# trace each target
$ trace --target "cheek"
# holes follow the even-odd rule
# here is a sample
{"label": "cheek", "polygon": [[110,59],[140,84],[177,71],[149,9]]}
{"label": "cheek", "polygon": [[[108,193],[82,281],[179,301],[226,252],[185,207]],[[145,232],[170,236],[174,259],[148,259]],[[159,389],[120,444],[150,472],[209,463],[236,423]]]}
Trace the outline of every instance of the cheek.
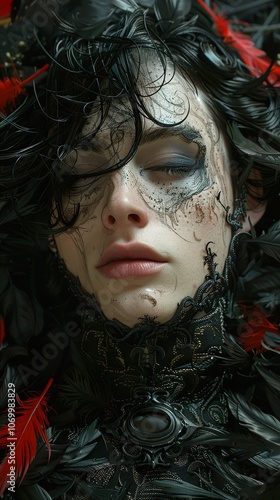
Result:
{"label": "cheek", "polygon": [[209,241],[213,241],[215,245],[223,255],[228,250],[228,246],[231,238],[231,228],[226,222],[226,212],[217,199],[218,189],[215,183],[212,187],[189,200],[185,203],[181,205],[180,209],[176,213],[171,216],[167,216],[169,227],[184,241],[200,243],[204,248]]}
{"label": "cheek", "polygon": [[86,249],[85,242],[83,236],[83,231],[76,229],[68,232],[63,232],[62,234],[55,236],[56,245],[59,255],[64,261],[67,268],[70,272],[76,276],[80,276],[81,277],[86,274],[86,268],[85,261]]}

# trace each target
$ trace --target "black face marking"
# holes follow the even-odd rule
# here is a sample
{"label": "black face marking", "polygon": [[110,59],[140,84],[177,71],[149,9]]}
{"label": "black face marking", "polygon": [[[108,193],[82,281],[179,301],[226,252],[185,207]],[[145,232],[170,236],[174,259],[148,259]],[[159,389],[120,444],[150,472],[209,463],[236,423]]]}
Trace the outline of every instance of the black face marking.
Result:
{"label": "black face marking", "polygon": [[210,187],[211,181],[205,160],[206,150],[203,140],[199,132],[185,124],[168,128],[159,128],[144,133],[142,142],[138,152],[130,163],[116,172],[107,172],[113,165],[104,155],[97,153],[95,147],[77,154],[77,160],[74,169],[75,173],[71,174],[66,182],[66,193],[64,197],[69,215],[73,206],[80,204],[80,214],[89,214],[89,206],[91,213],[105,194],[105,190],[110,188],[112,176],[120,176],[119,182],[123,182],[131,188],[137,189],[139,195],[148,207],[159,214],[172,215],[189,199]]}

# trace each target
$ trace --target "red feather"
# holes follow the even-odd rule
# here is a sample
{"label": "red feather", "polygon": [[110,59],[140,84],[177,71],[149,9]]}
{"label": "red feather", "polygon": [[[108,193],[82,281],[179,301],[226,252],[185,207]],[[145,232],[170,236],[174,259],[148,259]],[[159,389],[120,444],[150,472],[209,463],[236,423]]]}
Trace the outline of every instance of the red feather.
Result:
{"label": "red feather", "polygon": [[11,12],[12,4],[12,0],[1,0],[0,11],[0,18],[6,17],[10,16]]}
{"label": "red feather", "polygon": [[4,320],[2,319],[0,319],[0,346],[1,346],[4,340],[5,336],[5,327]]}
{"label": "red feather", "polygon": [[17,77],[6,78],[0,82],[0,111],[5,114],[10,110],[15,109],[16,105],[16,98],[22,93],[26,92],[23,87],[31,81],[33,80],[39,75],[48,69],[49,65],[46,64],[36,72],[21,82]]}
{"label": "red feather", "polygon": [[[0,429],[0,447],[6,449],[8,453],[6,457],[0,466],[0,477],[5,479],[0,487],[0,497],[9,485],[8,481],[10,476],[7,475],[11,473],[11,466],[15,467],[14,471],[16,480],[22,481],[30,465],[36,454],[38,436],[45,442],[50,457],[50,447],[46,433],[46,429],[49,424],[46,414],[49,411],[47,403],[47,398],[46,394],[54,380],[51,378],[40,396],[35,395],[24,401],[22,401],[17,394],[16,399],[19,406],[16,408],[15,417],[15,428],[7,427]],[[12,442],[15,446],[15,455],[13,464],[9,463],[13,457],[12,447],[8,447]],[[11,435],[13,431],[16,435]]]}
{"label": "red feather", "polygon": [[256,354],[265,351],[264,340],[265,334],[269,332],[275,333],[279,333],[278,327],[269,321],[266,315],[258,308],[239,304],[239,308],[243,313],[243,318],[245,322],[242,326],[242,330],[240,338],[242,346],[245,351],[255,350]]}
{"label": "red feather", "polygon": [[22,88],[22,83],[16,76],[11,78],[6,78],[0,82],[0,109],[3,114],[7,114],[6,113],[9,108],[15,109],[15,103],[17,96],[21,94],[21,93],[25,93],[25,89]]}
{"label": "red feather", "polygon": [[253,76],[258,77],[265,73],[271,65],[271,71],[268,77],[268,81],[276,86],[280,86],[280,66],[273,64],[272,66],[272,62],[264,51],[255,47],[253,42],[249,36],[243,33],[231,29],[229,23],[224,16],[219,16],[212,11],[204,2],[204,0],[197,0],[198,2],[210,16],[213,20],[218,35],[222,38],[224,42],[231,46],[238,52],[241,59],[246,65]]}

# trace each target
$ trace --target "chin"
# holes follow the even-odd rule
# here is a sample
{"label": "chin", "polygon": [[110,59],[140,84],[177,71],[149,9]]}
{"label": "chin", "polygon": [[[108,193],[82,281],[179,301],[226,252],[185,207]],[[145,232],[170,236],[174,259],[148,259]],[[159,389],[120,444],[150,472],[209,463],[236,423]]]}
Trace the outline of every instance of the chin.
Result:
{"label": "chin", "polygon": [[131,328],[142,322],[143,318],[149,317],[155,319],[159,323],[164,323],[170,320],[174,315],[177,308],[177,303],[171,310],[170,303],[168,309],[161,303],[161,308],[154,298],[146,294],[148,296],[142,298],[140,304],[136,303],[128,305],[118,304],[117,301],[109,308],[103,308],[103,312],[108,319],[113,320],[114,319]]}

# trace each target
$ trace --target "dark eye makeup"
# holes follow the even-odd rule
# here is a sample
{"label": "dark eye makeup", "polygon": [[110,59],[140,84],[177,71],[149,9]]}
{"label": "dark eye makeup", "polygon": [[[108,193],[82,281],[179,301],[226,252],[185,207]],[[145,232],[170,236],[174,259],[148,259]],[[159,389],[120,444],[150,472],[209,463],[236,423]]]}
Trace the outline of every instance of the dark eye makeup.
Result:
{"label": "dark eye makeup", "polygon": [[164,155],[159,155],[155,157],[140,170],[140,175],[149,178],[152,182],[153,180],[156,182],[162,180],[172,181],[193,175],[196,168],[201,168],[201,163],[198,158],[191,158],[183,154],[173,153],[169,153]]}

